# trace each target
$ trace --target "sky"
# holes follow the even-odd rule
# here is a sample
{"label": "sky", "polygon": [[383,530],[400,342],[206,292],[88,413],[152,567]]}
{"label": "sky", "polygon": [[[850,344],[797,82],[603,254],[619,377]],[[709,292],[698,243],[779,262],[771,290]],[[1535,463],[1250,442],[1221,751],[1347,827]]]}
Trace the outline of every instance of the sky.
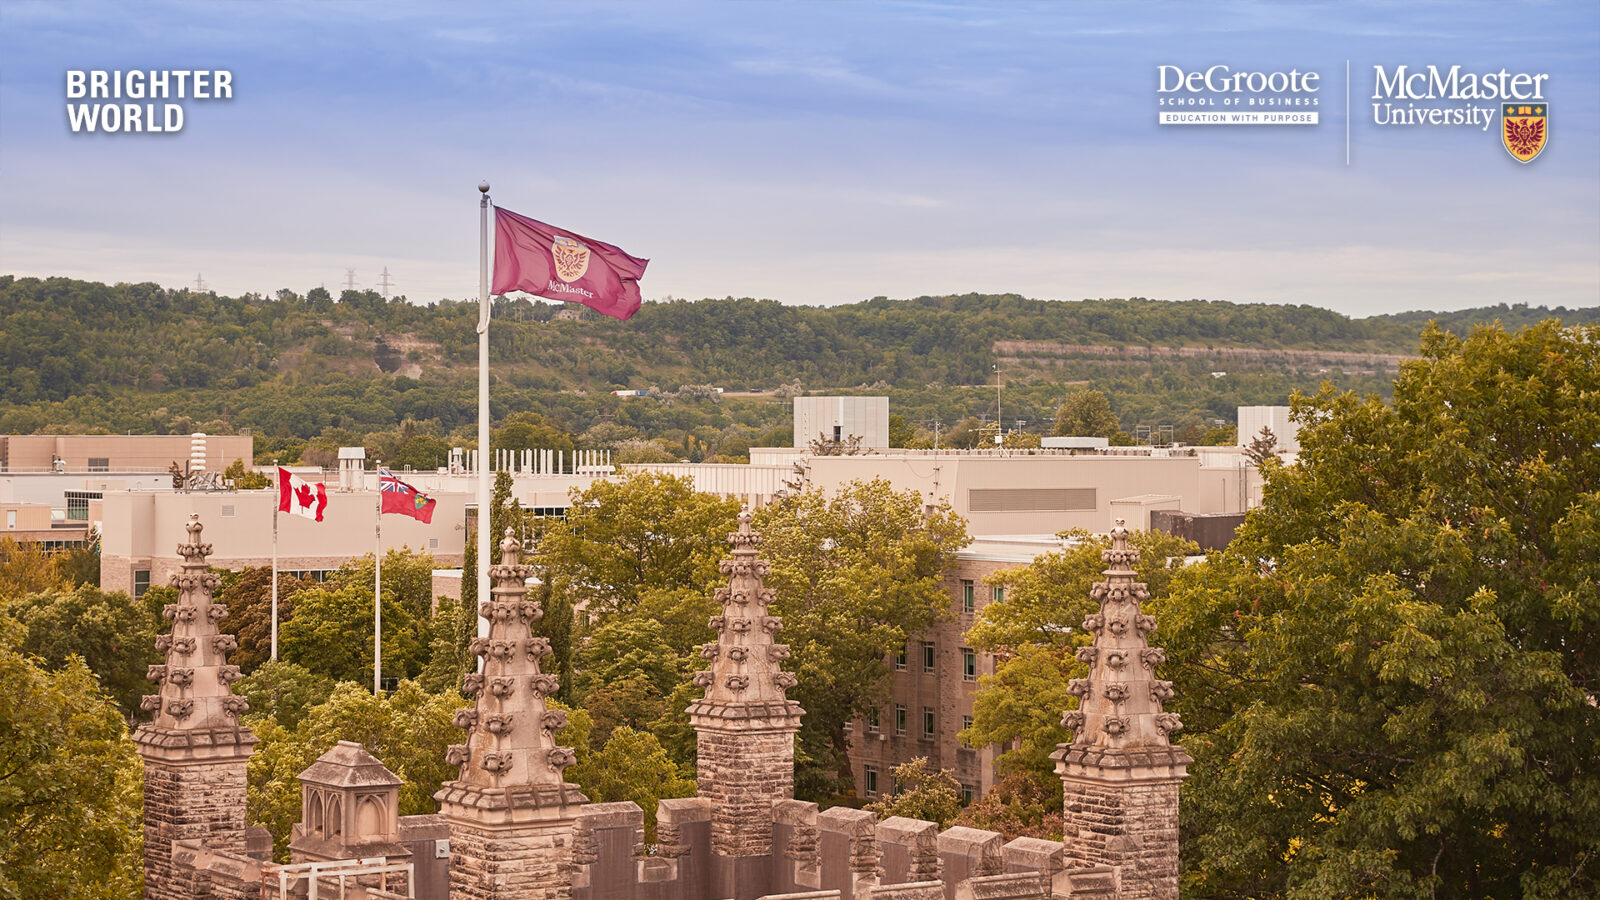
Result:
{"label": "sky", "polygon": [[[973,291],[1066,300],[1133,296],[1321,305],[1353,316],[1507,303],[1600,306],[1600,3],[864,3],[95,2],[0,2],[0,273],[205,287],[224,294],[346,286],[377,289],[387,268],[391,292],[417,302],[477,296],[478,181],[489,180],[494,203],[651,259],[641,286],[646,299],[752,296],[811,306]],[[1500,126],[1378,124],[1374,67],[1540,75],[1549,139],[1533,162],[1517,162],[1500,143]],[[68,99],[69,70],[227,70],[233,98],[149,101],[183,107],[177,133],[73,133],[68,105],[134,101]],[[1316,125],[1159,125],[1162,97],[1227,95],[1160,91],[1162,66],[1173,72],[1317,73],[1316,92],[1242,92],[1234,97],[1315,100]],[[1499,108],[1497,100],[1420,100],[1422,106]]]}

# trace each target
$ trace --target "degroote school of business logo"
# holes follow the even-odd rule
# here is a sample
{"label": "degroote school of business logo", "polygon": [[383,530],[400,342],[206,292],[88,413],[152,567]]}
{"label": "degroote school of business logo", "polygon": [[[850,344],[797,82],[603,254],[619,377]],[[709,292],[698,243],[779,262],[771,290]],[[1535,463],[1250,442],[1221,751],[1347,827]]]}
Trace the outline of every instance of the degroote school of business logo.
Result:
{"label": "degroote school of business logo", "polygon": [[1502,143],[1512,157],[1523,163],[1530,162],[1541,153],[1548,141],[1548,104],[1505,104],[1502,111]]}

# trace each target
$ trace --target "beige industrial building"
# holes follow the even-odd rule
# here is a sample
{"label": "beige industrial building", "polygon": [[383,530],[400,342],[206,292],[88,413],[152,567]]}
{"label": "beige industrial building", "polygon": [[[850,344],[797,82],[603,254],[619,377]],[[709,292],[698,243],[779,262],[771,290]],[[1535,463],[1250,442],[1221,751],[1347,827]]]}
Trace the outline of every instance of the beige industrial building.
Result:
{"label": "beige industrial building", "polygon": [[234,462],[242,460],[247,467],[253,463],[253,438],[248,435],[14,435],[0,436],[0,469],[7,473],[66,471],[77,472],[167,472],[174,462],[217,472],[223,471]]}

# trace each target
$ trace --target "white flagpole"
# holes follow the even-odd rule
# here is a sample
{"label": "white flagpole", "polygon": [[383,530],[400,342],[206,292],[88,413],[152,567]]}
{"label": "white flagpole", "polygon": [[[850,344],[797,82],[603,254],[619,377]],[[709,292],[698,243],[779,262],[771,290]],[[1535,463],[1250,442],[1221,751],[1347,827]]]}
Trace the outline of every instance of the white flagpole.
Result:
{"label": "white flagpole", "polygon": [[[375,696],[381,692],[381,564],[383,552],[381,532],[383,491],[380,475],[377,497],[375,572],[374,615],[374,658],[373,667]],[[381,461],[376,461],[381,472]]]}
{"label": "white flagpole", "polygon": [[[278,543],[279,501],[274,497],[273,504],[273,531],[272,554],[271,594],[270,653],[270,658],[275,661],[278,657],[278,603],[279,599],[278,586]],[[282,486],[276,483],[281,479],[281,471],[275,471],[274,482],[281,497]],[[278,460],[274,458],[274,468],[278,470]]]}
{"label": "white flagpole", "polygon": [[[490,456],[489,435],[489,384],[488,365],[489,355],[488,330],[490,315],[488,275],[488,239],[489,183],[485,180],[478,185],[481,194],[480,203],[480,318],[477,328],[479,341],[478,404],[478,476],[477,505],[478,513],[476,550],[477,564],[476,578],[479,604],[489,600],[490,530],[490,484],[488,476]],[[480,617],[478,621],[478,636],[487,636],[487,620]]]}

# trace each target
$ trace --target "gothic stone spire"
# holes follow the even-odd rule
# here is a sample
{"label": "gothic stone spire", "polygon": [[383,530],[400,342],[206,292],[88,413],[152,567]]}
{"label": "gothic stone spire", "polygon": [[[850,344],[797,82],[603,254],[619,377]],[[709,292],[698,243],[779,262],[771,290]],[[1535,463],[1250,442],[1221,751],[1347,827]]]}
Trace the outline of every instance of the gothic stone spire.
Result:
{"label": "gothic stone spire", "polygon": [[586,802],[577,786],[564,781],[563,770],[576,761],[573,749],[556,746],[553,733],[566,725],[566,712],[548,709],[546,699],[559,689],[557,677],[540,671],[540,660],[553,651],[547,638],[532,635],[530,625],[543,616],[540,604],[527,598],[526,582],[533,568],[520,563],[521,546],[508,528],[500,545],[501,563],[490,567],[491,599],[480,604],[478,614],[489,621],[489,635],[471,640],[469,650],[484,660],[481,672],[464,675],[464,692],[476,698],[475,708],[459,710],[454,723],[468,732],[467,744],[449,746],[447,760],[460,767],[460,778],[443,786],[436,798],[447,803],[547,806]]}
{"label": "gothic stone spire", "polygon": [[723,605],[723,613],[711,619],[708,626],[718,632],[718,639],[701,647],[701,655],[710,662],[711,669],[696,673],[694,683],[705,690],[704,698],[690,706],[690,715],[729,717],[729,708],[738,708],[742,717],[753,715],[781,718],[802,714],[798,704],[786,698],[785,691],[796,684],[795,675],[781,670],[781,663],[791,655],[787,645],[774,642],[783,622],[767,612],[774,593],[762,583],[771,566],[757,556],[762,536],[751,529],[751,516],[747,509],[738,518],[739,530],[727,536],[733,546],[732,557],[721,562],[720,571],[729,577],[729,584],[717,590],[714,598]]}
{"label": "gothic stone spire", "polygon": [[1165,660],[1161,649],[1148,646],[1146,637],[1157,629],[1154,618],[1141,612],[1139,603],[1150,596],[1145,584],[1135,581],[1138,551],[1128,548],[1129,532],[1120,518],[1111,532],[1112,548],[1102,552],[1106,580],[1093,586],[1091,596],[1100,603],[1100,611],[1084,619],[1083,627],[1094,635],[1094,645],[1078,649],[1078,658],[1088,664],[1088,677],[1071,681],[1068,690],[1079,698],[1079,708],[1065,712],[1062,724],[1074,732],[1073,743],[1060,745],[1052,756],[1064,787],[1064,847],[1069,867],[1110,866],[1120,869],[1124,897],[1177,899],[1177,839],[1179,787],[1192,758],[1169,738],[1183,726],[1176,715],[1163,710],[1163,702],[1173,696],[1172,683],[1155,678],[1154,669]]}
{"label": "gothic stone spire", "polygon": [[[751,529],[752,515],[745,509],[738,518],[738,530],[729,536],[733,554],[720,565],[730,582],[715,593],[724,610],[709,621],[718,639],[701,647],[712,668],[697,673],[694,680],[706,694],[688,707],[690,721],[697,733],[698,795],[712,801],[712,849],[719,857],[755,857],[771,853],[772,802],[792,798],[794,738],[804,712],[797,702],[786,698],[785,691],[796,684],[795,675],[781,670],[781,662],[789,657],[789,647],[775,642],[782,620],[768,613],[774,592],[762,584],[770,566],[757,556],[762,537]],[[713,896],[757,896],[768,891],[730,883],[712,884]]]}
{"label": "gothic stone spire", "polygon": [[203,528],[196,514],[187,525],[188,540],[176,548],[184,563],[169,583],[179,589],[178,601],[162,610],[173,630],[156,638],[156,647],[167,655],[164,664],[151,666],[147,676],[157,683],[159,692],[142,697],[141,708],[154,718],[137,729],[132,737],[145,764],[144,788],[146,897],[165,900],[187,897],[185,889],[172,875],[172,842],[199,838],[209,847],[243,853],[245,842],[246,776],[249,756],[258,740],[251,729],[240,725],[237,717],[249,709],[245,699],[232,695],[231,684],[241,676],[237,666],[226,664],[227,654],[237,648],[235,636],[219,632],[218,624],[227,614],[226,607],[212,601],[221,580],[205,564],[213,546],[201,540]]}
{"label": "gothic stone spire", "polygon": [[520,563],[521,545],[507,528],[499,564],[490,566],[491,597],[479,605],[479,614],[489,621],[489,635],[472,641],[469,648],[483,660],[482,671],[464,675],[464,692],[476,698],[475,707],[458,711],[454,723],[468,732],[467,743],[448,747],[447,761],[460,767],[459,779],[444,784],[435,795],[451,834],[450,895],[475,900],[569,900],[572,887],[571,858],[573,830],[584,796],[576,785],[564,781],[563,770],[576,760],[572,749],[555,745],[554,732],[565,725],[565,712],[549,709],[545,700],[559,689],[556,677],[540,671],[540,660],[552,652],[547,639],[533,635],[529,626],[543,615],[539,604],[528,599],[525,583],[532,568]]}

